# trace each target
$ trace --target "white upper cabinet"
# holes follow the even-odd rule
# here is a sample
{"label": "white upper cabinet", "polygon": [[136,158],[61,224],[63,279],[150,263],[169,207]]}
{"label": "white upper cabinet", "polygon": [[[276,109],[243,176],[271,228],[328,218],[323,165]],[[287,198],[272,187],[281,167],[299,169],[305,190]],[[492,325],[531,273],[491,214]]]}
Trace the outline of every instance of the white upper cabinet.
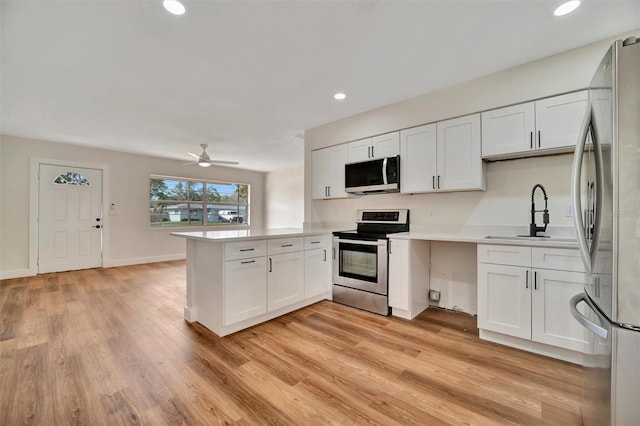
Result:
{"label": "white upper cabinet", "polygon": [[562,147],[575,147],[580,132],[580,128],[589,104],[587,91],[581,91],[551,98],[543,99],[535,102],[537,135],[538,149],[546,149]]}
{"label": "white upper cabinet", "polygon": [[583,118],[588,106],[588,91],[581,91],[489,111],[482,113],[482,158],[495,158],[522,157],[554,152],[571,151],[576,144]]}
{"label": "white upper cabinet", "polygon": [[481,156],[480,123],[479,113],[468,116],[417,127],[401,131],[401,152],[400,156],[401,176],[401,193],[409,193],[464,190],[485,190],[485,178],[484,167]]}
{"label": "white upper cabinet", "polygon": [[345,165],[347,161],[347,145],[344,144],[317,150],[312,152],[312,180],[311,184],[312,188],[312,199],[346,198],[347,194],[344,187],[345,183]]}
{"label": "white upper cabinet", "polygon": [[534,149],[534,142],[533,138],[535,127],[535,107],[534,102],[529,102],[482,113],[482,156],[487,157],[509,153],[524,152]]}
{"label": "white upper cabinet", "polygon": [[481,154],[480,114],[475,114],[437,123],[437,167],[436,186],[438,190],[452,190],[485,189],[485,182],[484,169]]}
{"label": "white upper cabinet", "polygon": [[386,134],[354,141],[347,144],[348,149],[347,160],[350,163],[395,156],[399,154],[399,146],[400,132],[397,131]]}
{"label": "white upper cabinet", "polygon": [[432,185],[432,179],[436,174],[437,140],[436,123],[400,131],[401,142],[400,147],[400,187],[402,193],[408,193],[427,192],[435,190],[435,185]]}

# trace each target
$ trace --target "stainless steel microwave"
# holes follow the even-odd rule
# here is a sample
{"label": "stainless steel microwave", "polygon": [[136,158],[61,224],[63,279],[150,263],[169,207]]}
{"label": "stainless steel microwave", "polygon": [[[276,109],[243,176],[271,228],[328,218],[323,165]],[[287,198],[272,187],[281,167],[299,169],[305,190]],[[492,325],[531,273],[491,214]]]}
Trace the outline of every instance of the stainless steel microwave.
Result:
{"label": "stainless steel microwave", "polygon": [[354,163],[349,163],[345,165],[345,191],[350,194],[359,195],[400,192],[400,156],[395,156]]}

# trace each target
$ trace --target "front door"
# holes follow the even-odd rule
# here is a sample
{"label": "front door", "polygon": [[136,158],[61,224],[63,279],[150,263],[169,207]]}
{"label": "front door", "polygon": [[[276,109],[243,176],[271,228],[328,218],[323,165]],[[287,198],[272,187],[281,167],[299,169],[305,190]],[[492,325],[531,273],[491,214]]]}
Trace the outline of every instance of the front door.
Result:
{"label": "front door", "polygon": [[38,273],[42,273],[102,267],[102,170],[74,167],[40,164],[39,168],[38,247]]}

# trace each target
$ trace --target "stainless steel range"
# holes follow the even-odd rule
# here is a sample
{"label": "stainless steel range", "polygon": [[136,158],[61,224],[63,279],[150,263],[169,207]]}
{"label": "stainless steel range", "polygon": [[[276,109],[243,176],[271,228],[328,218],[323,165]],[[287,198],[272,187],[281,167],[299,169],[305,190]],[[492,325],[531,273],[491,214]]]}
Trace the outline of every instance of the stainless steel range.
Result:
{"label": "stainless steel range", "polygon": [[389,314],[388,297],[388,251],[389,241],[388,234],[409,231],[409,210],[405,209],[397,210],[358,210],[357,230],[333,232],[333,300],[338,303],[348,305],[385,316]]}

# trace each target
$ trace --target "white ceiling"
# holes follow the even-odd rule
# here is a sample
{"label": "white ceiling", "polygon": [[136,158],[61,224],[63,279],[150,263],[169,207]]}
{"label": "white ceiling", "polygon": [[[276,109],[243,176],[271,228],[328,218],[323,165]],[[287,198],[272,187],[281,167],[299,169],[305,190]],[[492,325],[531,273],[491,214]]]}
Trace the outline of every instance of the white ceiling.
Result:
{"label": "white ceiling", "polygon": [[[631,30],[640,28],[640,1],[586,0],[574,14],[558,19],[551,14],[558,1],[534,0],[470,1],[338,0],[243,1],[183,0],[188,12],[182,16],[169,15],[158,0],[104,0],[82,1],[52,0],[1,0],[1,133],[191,161],[186,151],[200,153],[199,144],[207,142],[213,159],[241,161],[240,168],[267,171],[303,165],[303,130]],[[349,97],[343,102],[333,101],[335,91],[345,91]]]}

